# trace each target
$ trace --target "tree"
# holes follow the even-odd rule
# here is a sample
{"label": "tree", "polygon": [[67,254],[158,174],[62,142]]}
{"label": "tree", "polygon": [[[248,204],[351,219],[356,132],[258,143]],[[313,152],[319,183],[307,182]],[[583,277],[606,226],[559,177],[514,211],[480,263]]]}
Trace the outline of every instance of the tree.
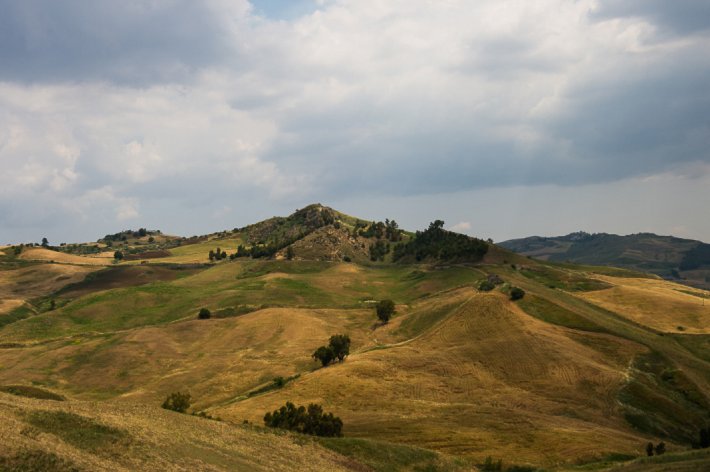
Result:
{"label": "tree", "polygon": [[351,341],[348,335],[339,334],[337,335],[331,336],[329,343],[329,348],[332,349],[334,356],[341,362],[349,355],[350,349],[350,345]]}
{"label": "tree", "polygon": [[214,261],[215,257],[215,253],[214,250],[210,250],[208,256],[210,261]]}
{"label": "tree", "polygon": [[211,313],[209,309],[205,308],[201,308],[198,314],[198,319],[208,319],[211,317]]}
{"label": "tree", "polygon": [[385,324],[389,321],[391,317],[395,312],[395,305],[393,301],[389,299],[385,299],[377,303],[376,308],[377,317]]}
{"label": "tree", "polygon": [[43,238],[42,239],[41,246],[47,248],[49,245],[48,239],[45,237]]}
{"label": "tree", "polygon": [[56,303],[55,299],[51,299],[50,303],[50,307],[49,310],[52,311],[56,309]]}
{"label": "tree", "polygon": [[191,395],[187,393],[176,392],[169,395],[163,403],[162,408],[178,412],[183,413],[188,409],[191,403]]}
{"label": "tree", "polygon": [[495,288],[495,284],[492,282],[488,280],[483,280],[479,285],[479,290],[485,292],[493,290]]}
{"label": "tree", "polygon": [[526,292],[522,289],[517,287],[512,287],[510,293],[510,300],[515,301],[523,298]]}
{"label": "tree", "polygon": [[665,443],[664,442],[660,442],[660,443],[656,445],[655,450],[655,454],[659,456],[664,454],[666,449]]}
{"label": "tree", "polygon": [[114,255],[114,259],[117,261],[119,261],[123,259],[124,257],[123,253],[120,251],[115,251]]}
{"label": "tree", "polygon": [[323,368],[324,367],[331,363],[336,357],[335,353],[331,347],[327,346],[321,346],[311,355],[315,360],[319,360],[322,364]]}
{"label": "tree", "polygon": [[701,428],[699,434],[700,438],[700,442],[699,444],[701,448],[706,448],[710,447],[710,427],[706,428]]}
{"label": "tree", "polygon": [[652,456],[654,455],[654,447],[653,443],[649,442],[646,446],[646,450],[647,456],[651,457]]}
{"label": "tree", "polygon": [[292,246],[288,246],[286,252],[286,256],[287,260],[293,260],[294,256],[295,258],[295,253],[293,248]]}

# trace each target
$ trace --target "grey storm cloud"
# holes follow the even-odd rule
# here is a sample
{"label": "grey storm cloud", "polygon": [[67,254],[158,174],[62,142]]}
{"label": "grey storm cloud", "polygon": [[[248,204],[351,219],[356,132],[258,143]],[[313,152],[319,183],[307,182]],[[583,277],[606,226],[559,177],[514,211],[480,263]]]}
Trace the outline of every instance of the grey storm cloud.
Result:
{"label": "grey storm cloud", "polygon": [[710,3],[705,0],[676,0],[672,1],[662,0],[601,0],[592,17],[596,19],[604,20],[614,18],[631,18],[635,17],[645,19],[659,28],[661,33],[666,34],[683,35],[710,30]]}
{"label": "grey storm cloud", "polygon": [[151,2],[128,1],[86,0],[0,0],[0,80],[40,82],[100,80],[139,85],[183,80],[197,69],[220,62],[236,52],[230,47],[224,27],[215,13],[202,2],[175,0]]}

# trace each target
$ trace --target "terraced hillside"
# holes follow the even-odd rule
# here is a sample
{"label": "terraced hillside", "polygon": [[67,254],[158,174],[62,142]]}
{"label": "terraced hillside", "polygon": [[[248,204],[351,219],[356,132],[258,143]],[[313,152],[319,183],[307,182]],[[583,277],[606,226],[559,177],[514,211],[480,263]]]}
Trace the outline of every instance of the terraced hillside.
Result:
{"label": "terraced hillside", "polygon": [[[710,306],[703,306],[705,292],[626,270],[534,261],[491,245],[482,260],[424,258],[416,263],[373,262],[363,248],[379,239],[356,219],[344,216],[317,220],[280,219],[195,240],[168,251],[185,251],[146,261],[125,261],[97,267],[58,258],[53,263],[25,260],[8,247],[0,257],[5,323],[0,323],[0,385],[21,385],[51,389],[70,401],[22,400],[0,393],[0,415],[9,428],[2,433],[20,446],[0,449],[2,460],[22,460],[21,451],[43,451],[84,469],[102,468],[269,469],[289,458],[295,444],[307,444],[290,465],[297,469],[313,454],[312,470],[468,470],[490,457],[514,464],[564,471],[582,464],[600,471],[644,454],[645,443],[664,441],[669,451],[667,462],[630,461],[623,466],[636,471],[644,464],[706,464],[707,455],[686,453],[710,419]],[[344,420],[344,437],[325,440],[266,434],[262,416],[289,401],[299,404],[318,403]],[[77,446],[60,433],[32,425],[33,411],[52,410],[49,419],[66,411],[131,436],[128,458],[121,459]],[[270,256],[197,260],[197,255],[217,244],[232,252],[226,241],[266,245],[289,239]],[[352,350],[344,362],[322,367],[310,355],[337,333],[349,334]],[[190,410],[221,418],[221,422],[159,410],[167,394],[188,390],[194,400]],[[397,313],[388,324],[380,323],[374,313],[375,301],[394,299]],[[261,453],[273,439],[284,442],[279,452]],[[526,291],[522,300],[509,300],[513,285]],[[183,433],[169,439],[169,420]],[[196,319],[201,308],[210,309],[211,319]],[[490,279],[497,284],[490,292],[479,288]],[[309,231],[301,231],[303,221],[317,221]],[[291,244],[297,254],[289,261],[286,252]],[[40,432],[25,437],[22,428]]]}

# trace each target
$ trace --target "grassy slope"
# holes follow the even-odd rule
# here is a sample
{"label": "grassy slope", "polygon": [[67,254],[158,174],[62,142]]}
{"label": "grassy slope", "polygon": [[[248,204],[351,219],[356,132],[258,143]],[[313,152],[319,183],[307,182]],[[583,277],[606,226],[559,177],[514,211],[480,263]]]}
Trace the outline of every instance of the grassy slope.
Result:
{"label": "grassy slope", "polygon": [[127,471],[134,470],[225,470],[254,470],[333,471],[363,470],[355,460],[346,458],[321,447],[312,440],[285,434],[275,434],[245,426],[236,426],[146,406],[102,404],[25,399],[0,393],[0,465],[15,466],[20,470],[69,470],[73,467],[83,470]]}
{"label": "grassy slope", "polygon": [[[0,383],[35,381],[87,398],[115,397],[124,402],[158,403],[166,393],[189,386],[200,407],[240,422],[246,417],[258,422],[265,411],[288,400],[321,402],[345,419],[347,435],[393,440],[481,459],[488,455],[548,464],[618,452],[635,453],[652,433],[636,432],[623,420],[628,408],[617,402],[622,387],[642,375],[631,368],[636,357],[652,350],[660,353],[700,389],[708,389],[708,364],[673,339],[591,303],[588,290],[641,281],[605,278],[602,285],[593,275],[564,267],[550,270],[544,266],[532,274],[510,268],[509,263],[537,265],[521,257],[495,251],[486,258],[501,265],[433,270],[419,267],[373,266],[321,262],[243,261],[220,264],[194,275],[140,286],[88,293],[58,310],[8,325],[0,331],[3,340],[26,343],[44,339],[44,344],[0,351]],[[354,354],[344,364],[317,370],[308,355],[334,332],[348,332],[353,339]],[[519,307],[504,300],[501,294],[478,295],[471,289],[487,272],[496,272],[530,293]],[[374,317],[367,301],[391,296],[398,304],[399,314],[388,327],[373,329]],[[201,305],[216,311],[231,307],[268,308],[237,317],[205,321],[193,320]],[[248,399],[240,398],[279,376],[302,375],[283,389]],[[637,396],[626,400],[638,407],[645,400]],[[660,425],[666,420],[660,412],[650,412]]]}

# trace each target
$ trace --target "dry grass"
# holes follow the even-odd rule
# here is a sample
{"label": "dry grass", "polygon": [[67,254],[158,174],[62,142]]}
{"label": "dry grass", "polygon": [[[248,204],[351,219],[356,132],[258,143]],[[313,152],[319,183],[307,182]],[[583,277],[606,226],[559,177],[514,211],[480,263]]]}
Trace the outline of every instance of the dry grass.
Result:
{"label": "dry grass", "polygon": [[[682,331],[694,334],[710,334],[710,293],[705,291],[661,280],[651,279],[619,278],[598,276],[596,277],[614,286],[608,289],[582,293],[578,296],[636,322],[664,332],[679,332],[678,327],[682,327]],[[703,296],[708,300],[703,306]]]}
{"label": "dry grass", "polygon": [[[58,402],[26,399],[0,393],[0,459],[18,457],[22,451],[35,451],[35,456],[57,455],[62,462],[83,470],[102,471],[127,471],[142,470],[167,471],[176,470],[193,471],[197,470],[224,471],[240,470],[261,471],[290,470],[295,471],[356,470],[357,463],[319,446],[309,439],[267,432],[256,428],[237,426],[145,406],[79,402]],[[67,428],[67,421],[82,428]]]}
{"label": "dry grass", "polygon": [[59,264],[94,265],[98,265],[103,266],[108,265],[111,261],[104,257],[83,256],[79,255],[69,254],[42,248],[25,248],[19,256],[20,259],[34,261],[40,261],[47,262],[52,261]]}
{"label": "dry grass", "polygon": [[[469,300],[433,329],[413,341],[352,355],[345,363],[318,370],[288,385],[284,389],[217,408],[214,413],[237,421],[246,418],[257,423],[266,411],[273,410],[288,400],[298,403],[318,402],[344,419],[346,435],[398,441],[453,454],[472,456],[482,461],[485,456],[515,457],[518,461],[549,464],[611,452],[635,452],[643,439],[629,429],[618,411],[615,394],[625,380],[625,369],[628,362],[642,347],[607,336],[604,340],[614,345],[614,355],[597,351],[575,340],[580,334],[546,324],[528,316],[496,294],[478,295],[467,292]],[[588,338],[605,337],[597,334],[583,334]]]}

